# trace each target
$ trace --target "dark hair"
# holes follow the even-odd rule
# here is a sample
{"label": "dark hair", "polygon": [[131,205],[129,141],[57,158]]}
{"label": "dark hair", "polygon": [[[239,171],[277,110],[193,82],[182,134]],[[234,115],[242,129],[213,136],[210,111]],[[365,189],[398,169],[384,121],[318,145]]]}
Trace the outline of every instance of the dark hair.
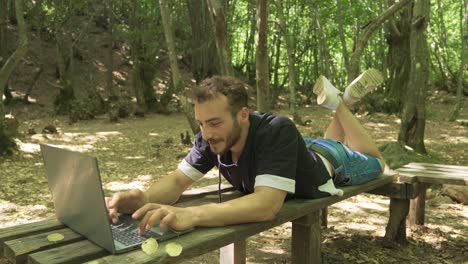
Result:
{"label": "dark hair", "polygon": [[191,93],[191,97],[194,102],[200,103],[217,98],[221,94],[227,97],[231,113],[234,117],[243,107],[248,107],[248,90],[249,86],[240,80],[234,77],[226,76],[214,76],[204,80],[197,86],[193,88]]}

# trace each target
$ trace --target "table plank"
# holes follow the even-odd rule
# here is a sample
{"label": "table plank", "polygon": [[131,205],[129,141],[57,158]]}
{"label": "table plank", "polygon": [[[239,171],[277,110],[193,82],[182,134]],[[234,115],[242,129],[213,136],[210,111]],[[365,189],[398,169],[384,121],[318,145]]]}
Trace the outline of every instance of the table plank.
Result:
{"label": "table plank", "polygon": [[415,177],[417,181],[422,183],[443,184],[468,185],[468,167],[462,166],[458,166],[438,164],[412,163],[410,163],[397,170],[402,177]]}
{"label": "table plank", "polygon": [[430,170],[452,171],[463,171],[468,174],[468,166],[448,165],[444,164],[424,163],[410,163],[403,166],[405,167],[412,168],[416,168]]}
{"label": "table plank", "polygon": [[[335,196],[316,199],[293,199],[286,202],[281,210],[277,215],[274,220],[266,222],[244,224],[221,227],[214,227],[208,228],[198,227],[193,231],[178,238],[160,243],[160,249],[153,255],[149,256],[140,250],[136,250],[131,252],[120,255],[110,255],[98,260],[98,263],[150,263],[176,263],[188,258],[194,257],[212,251],[230,244],[234,241],[243,240],[251,236],[279,225],[306,215],[313,211],[315,211],[360,193],[391,183],[393,180],[393,176],[382,176],[377,179],[361,185],[346,187],[342,188],[344,192],[344,196]],[[183,251],[181,255],[177,257],[172,257],[168,256],[164,249],[165,245],[171,242],[177,242],[183,246]]]}
{"label": "table plank", "polygon": [[[5,255],[11,262],[16,264],[21,263],[26,263],[28,254],[55,247],[72,243],[78,241],[85,239],[80,235],[67,228],[63,229],[55,230],[51,231],[30,236],[23,237],[5,242],[5,247],[4,251]],[[64,239],[60,241],[54,242],[48,241],[47,236],[53,233],[59,233],[64,235]]]}
{"label": "table plank", "polygon": [[[29,263],[39,264],[72,263],[80,263],[92,260],[109,254],[106,250],[98,246],[87,240],[83,240],[75,243],[42,251],[35,253],[29,255]],[[132,263],[128,262],[127,264]]]}
{"label": "table plank", "polygon": [[5,241],[11,240],[40,233],[63,228],[66,227],[56,219],[47,220],[16,226],[0,229],[0,257],[3,256],[4,252]]}

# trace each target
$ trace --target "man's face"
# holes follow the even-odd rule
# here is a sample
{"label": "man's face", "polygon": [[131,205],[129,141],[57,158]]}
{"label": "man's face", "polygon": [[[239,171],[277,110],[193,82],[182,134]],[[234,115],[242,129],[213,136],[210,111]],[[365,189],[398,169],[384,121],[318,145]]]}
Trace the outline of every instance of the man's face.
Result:
{"label": "man's face", "polygon": [[219,96],[211,100],[206,101],[202,103],[195,103],[194,107],[196,120],[199,122],[203,139],[208,142],[212,151],[218,155],[222,155],[227,152],[230,148],[238,142],[241,134],[241,129],[238,118],[233,118],[230,112],[227,97],[223,95],[219,95]]}

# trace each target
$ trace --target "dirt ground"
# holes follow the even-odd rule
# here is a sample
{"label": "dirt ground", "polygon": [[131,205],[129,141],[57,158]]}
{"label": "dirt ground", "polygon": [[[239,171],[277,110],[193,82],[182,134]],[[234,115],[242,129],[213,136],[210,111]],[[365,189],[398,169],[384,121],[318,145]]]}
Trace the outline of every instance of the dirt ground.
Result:
{"label": "dirt ground", "polygon": [[[32,105],[28,107],[16,107],[15,114],[21,120],[19,144],[20,150],[14,157],[0,159],[0,228],[54,217],[54,211],[39,150],[38,143],[49,143],[92,154],[98,158],[106,194],[136,188],[145,188],[151,183],[174,169],[191,147],[180,143],[179,134],[189,129],[185,118],[180,114],[166,115],[148,115],[143,118],[132,117],[114,125],[110,123],[107,116],[101,116],[94,120],[80,122],[70,125],[66,117],[44,115],[42,107]],[[429,190],[426,211],[426,226],[408,231],[408,243],[404,245],[388,243],[382,240],[388,218],[389,198],[368,194],[359,195],[329,207],[329,227],[323,229],[322,253],[324,263],[468,263],[468,207],[440,194],[440,187],[433,187]],[[425,142],[428,152],[427,156],[414,155],[414,160],[468,166],[468,112],[468,100],[464,98],[464,110],[459,120],[452,122],[447,121],[455,98],[449,95],[439,96],[433,93],[427,106],[427,118]],[[289,263],[291,224],[287,223],[279,227],[263,232],[248,239],[247,263]],[[399,118],[393,115],[375,114],[371,115],[359,114],[359,118],[375,138],[379,146],[395,141],[399,127]],[[304,136],[316,136],[324,130],[331,117],[329,112],[314,105],[301,109],[303,120],[313,120],[306,126],[298,126]],[[190,260],[185,263],[218,263],[218,250]],[[198,187],[216,183],[216,178],[211,173],[193,187]],[[53,125],[58,128],[59,134],[43,134],[39,132],[47,125]],[[40,134],[30,135],[26,132],[32,127]]]}

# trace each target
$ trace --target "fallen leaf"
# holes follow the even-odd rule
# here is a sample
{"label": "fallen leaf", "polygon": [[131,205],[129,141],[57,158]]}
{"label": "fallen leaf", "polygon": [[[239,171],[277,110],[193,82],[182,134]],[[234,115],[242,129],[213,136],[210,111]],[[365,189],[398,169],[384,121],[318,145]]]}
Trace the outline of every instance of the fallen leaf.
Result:
{"label": "fallen leaf", "polygon": [[174,257],[179,256],[181,253],[183,249],[182,245],[181,245],[177,243],[172,242],[168,244],[167,244],[165,248],[169,256]]}
{"label": "fallen leaf", "polygon": [[158,242],[153,238],[149,238],[142,243],[141,247],[143,251],[144,252],[148,255],[152,255],[153,254],[157,251],[158,247]]}
{"label": "fallen leaf", "polygon": [[55,242],[60,241],[64,239],[64,235],[60,233],[52,233],[47,236],[47,240],[50,242]]}

